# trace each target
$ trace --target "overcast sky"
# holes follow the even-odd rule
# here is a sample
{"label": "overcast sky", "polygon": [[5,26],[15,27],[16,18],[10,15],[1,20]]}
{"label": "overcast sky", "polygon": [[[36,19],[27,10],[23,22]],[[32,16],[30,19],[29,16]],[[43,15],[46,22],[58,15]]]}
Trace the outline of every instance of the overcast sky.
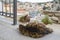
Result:
{"label": "overcast sky", "polygon": [[53,1],[51,0],[20,0],[18,1],[27,2],[44,2]]}

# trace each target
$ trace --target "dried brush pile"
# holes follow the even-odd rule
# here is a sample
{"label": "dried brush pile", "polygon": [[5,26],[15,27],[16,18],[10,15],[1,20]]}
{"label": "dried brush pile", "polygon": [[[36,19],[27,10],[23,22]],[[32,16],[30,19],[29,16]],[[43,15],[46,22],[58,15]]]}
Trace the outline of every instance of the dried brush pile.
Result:
{"label": "dried brush pile", "polygon": [[20,24],[19,26],[19,30],[21,33],[22,34],[26,36],[29,36],[34,38],[38,38],[43,37],[43,36],[53,32],[53,30],[49,28],[48,28],[43,24],[41,23],[31,22],[29,23],[25,26]]}
{"label": "dried brush pile", "polygon": [[30,17],[27,15],[20,17],[19,22],[25,23],[30,21]]}

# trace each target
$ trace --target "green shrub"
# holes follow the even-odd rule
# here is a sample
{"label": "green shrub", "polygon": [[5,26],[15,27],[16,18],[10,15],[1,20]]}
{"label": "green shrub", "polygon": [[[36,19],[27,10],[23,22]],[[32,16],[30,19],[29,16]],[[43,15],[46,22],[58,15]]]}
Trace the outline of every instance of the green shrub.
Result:
{"label": "green shrub", "polygon": [[48,24],[52,24],[52,22],[46,14],[45,18],[42,19],[42,22],[47,25]]}

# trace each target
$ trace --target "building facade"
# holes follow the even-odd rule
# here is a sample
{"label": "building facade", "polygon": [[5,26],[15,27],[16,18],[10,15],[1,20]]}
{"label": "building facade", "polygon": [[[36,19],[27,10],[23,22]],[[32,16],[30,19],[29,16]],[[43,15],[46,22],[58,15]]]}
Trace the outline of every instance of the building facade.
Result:
{"label": "building facade", "polygon": [[53,10],[56,11],[60,11],[60,0],[54,0],[53,3]]}

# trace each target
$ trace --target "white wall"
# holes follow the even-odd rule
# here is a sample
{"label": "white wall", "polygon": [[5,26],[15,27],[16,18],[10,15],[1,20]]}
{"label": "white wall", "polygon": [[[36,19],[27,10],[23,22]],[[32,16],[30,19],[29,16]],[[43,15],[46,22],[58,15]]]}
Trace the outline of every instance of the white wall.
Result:
{"label": "white wall", "polygon": [[0,1],[0,11],[2,11],[2,3]]}

